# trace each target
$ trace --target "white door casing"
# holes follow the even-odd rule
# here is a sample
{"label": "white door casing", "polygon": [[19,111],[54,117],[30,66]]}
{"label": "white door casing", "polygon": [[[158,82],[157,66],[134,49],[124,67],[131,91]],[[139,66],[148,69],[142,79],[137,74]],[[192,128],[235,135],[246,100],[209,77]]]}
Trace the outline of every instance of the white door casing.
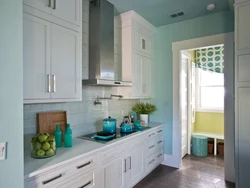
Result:
{"label": "white door casing", "polygon": [[181,117],[180,121],[181,125],[181,136],[182,138],[181,145],[182,155],[181,153],[182,159],[188,152],[189,145],[188,142],[188,137],[189,123],[190,119],[188,115],[189,110],[190,112],[189,105],[190,101],[189,100],[188,89],[189,89],[188,85],[189,81],[188,70],[188,66],[190,66],[190,62],[191,58],[189,53],[186,51],[182,51],[181,54],[181,65],[180,84],[181,88],[180,89],[180,109]]}
{"label": "white door casing", "polygon": [[[224,44],[225,52],[224,59],[228,59],[225,61],[225,71],[224,75],[230,77],[230,78],[235,76],[229,71],[233,61],[233,54],[231,48],[233,48],[234,37],[234,33],[230,32],[232,33],[228,33],[210,36],[182,41],[172,43],[173,59],[173,144],[173,148],[172,155],[168,156],[168,160],[168,165],[173,167],[180,168],[181,166],[181,138],[180,109],[180,101],[179,97],[180,89],[180,50],[190,50],[197,49],[203,47],[207,47]],[[234,107],[230,105],[232,108],[224,110],[225,119],[229,118],[230,120],[227,121],[227,126],[224,126],[225,138],[225,150],[227,157],[225,157],[225,180],[234,182],[235,175],[234,163],[231,161],[234,161],[234,122],[231,117],[234,112]],[[227,102],[234,100],[231,93],[231,88],[230,90],[230,94],[226,93],[224,98],[227,98]],[[233,85],[233,79],[227,79],[231,80],[226,84]],[[225,85],[225,89],[228,89],[228,85]],[[226,64],[229,61],[229,68]]]}

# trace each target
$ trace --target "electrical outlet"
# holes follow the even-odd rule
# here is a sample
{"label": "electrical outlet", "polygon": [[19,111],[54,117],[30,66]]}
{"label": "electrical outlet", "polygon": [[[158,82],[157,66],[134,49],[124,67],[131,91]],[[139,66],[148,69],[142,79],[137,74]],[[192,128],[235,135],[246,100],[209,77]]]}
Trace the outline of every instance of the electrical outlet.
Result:
{"label": "electrical outlet", "polygon": [[5,160],[6,158],[7,147],[7,143],[6,142],[4,143],[0,143],[0,160]]}

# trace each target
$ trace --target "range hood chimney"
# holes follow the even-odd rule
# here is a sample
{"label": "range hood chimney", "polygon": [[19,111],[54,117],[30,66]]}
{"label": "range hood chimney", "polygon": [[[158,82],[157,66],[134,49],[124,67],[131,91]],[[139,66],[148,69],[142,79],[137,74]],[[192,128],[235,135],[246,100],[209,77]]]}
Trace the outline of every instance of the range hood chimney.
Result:
{"label": "range hood chimney", "polygon": [[83,85],[89,85],[112,86],[122,86],[131,87],[133,83],[124,81],[114,81],[115,76],[114,63],[114,7],[111,3],[106,0],[90,0],[89,21],[89,79],[82,81]]}

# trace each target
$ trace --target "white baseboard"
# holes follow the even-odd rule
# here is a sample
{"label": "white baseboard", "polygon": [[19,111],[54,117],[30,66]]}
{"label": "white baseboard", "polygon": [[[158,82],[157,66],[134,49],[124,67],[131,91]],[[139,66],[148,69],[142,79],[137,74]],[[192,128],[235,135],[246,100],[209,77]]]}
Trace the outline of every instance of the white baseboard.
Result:
{"label": "white baseboard", "polygon": [[179,162],[175,156],[171,155],[164,154],[164,161],[160,164],[164,165],[176,168],[180,168],[179,163]]}

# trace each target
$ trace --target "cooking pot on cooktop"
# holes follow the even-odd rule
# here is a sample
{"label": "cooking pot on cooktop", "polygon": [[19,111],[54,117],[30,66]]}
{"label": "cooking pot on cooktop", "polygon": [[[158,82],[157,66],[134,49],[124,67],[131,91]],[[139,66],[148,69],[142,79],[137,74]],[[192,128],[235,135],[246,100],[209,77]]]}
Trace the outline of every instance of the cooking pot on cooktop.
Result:
{"label": "cooking pot on cooktop", "polygon": [[113,118],[109,117],[104,119],[103,120],[103,131],[105,132],[112,133],[116,133],[116,122],[117,120]]}

